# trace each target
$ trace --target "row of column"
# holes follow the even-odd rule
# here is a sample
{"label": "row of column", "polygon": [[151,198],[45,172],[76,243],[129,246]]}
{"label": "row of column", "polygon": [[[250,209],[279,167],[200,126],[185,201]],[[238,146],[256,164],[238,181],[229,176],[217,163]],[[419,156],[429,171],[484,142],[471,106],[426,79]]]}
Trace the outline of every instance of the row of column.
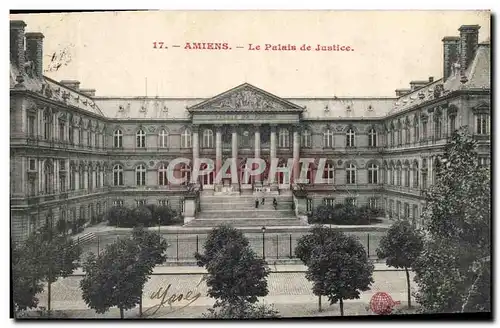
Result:
{"label": "row of column", "polygon": [[[293,160],[293,176],[298,176],[299,170],[300,139],[300,137],[298,129],[294,129],[293,134],[293,154],[292,152]],[[222,125],[216,125],[216,172],[218,172],[222,165],[222,140],[221,129]],[[276,125],[271,125],[270,140],[270,156],[271,164],[277,156],[277,146]],[[193,126],[193,164],[199,159],[199,135],[197,126]],[[255,141],[255,148],[254,158],[260,158],[261,154],[261,146],[260,129],[259,131],[260,124],[255,124],[255,133],[254,137]],[[238,135],[236,125],[233,125],[232,136],[232,158],[238,158]],[[259,182],[260,176],[257,179]]]}

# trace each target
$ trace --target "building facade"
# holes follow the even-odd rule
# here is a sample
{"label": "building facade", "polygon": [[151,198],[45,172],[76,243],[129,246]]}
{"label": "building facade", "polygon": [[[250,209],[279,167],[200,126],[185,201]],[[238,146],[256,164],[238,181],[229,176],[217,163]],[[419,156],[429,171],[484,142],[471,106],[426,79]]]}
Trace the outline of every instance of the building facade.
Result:
{"label": "building facade", "polygon": [[[171,166],[175,178],[190,178],[197,158],[212,159],[217,173],[228,158],[236,158],[237,178],[217,181],[213,173],[201,176],[195,183],[202,191],[199,197],[228,192],[235,195],[251,195],[264,190],[271,194],[288,195],[298,184],[307,191],[306,210],[311,211],[320,204],[348,202],[382,208],[391,216],[409,218],[418,224],[425,201],[425,191],[435,180],[436,156],[441,153],[452,132],[461,126],[468,126],[480,143],[479,151],[482,163],[490,163],[490,42],[478,43],[478,25],[462,25],[459,36],[443,38],[443,78],[410,82],[410,89],[398,89],[394,98],[282,98],[246,83],[211,98],[115,97],[98,97],[93,89],[81,89],[78,81],[69,80],[57,82],[43,75],[43,34],[25,32],[25,22],[11,20],[10,113],[11,234],[15,240],[21,239],[47,222],[87,220],[103,214],[106,209],[115,205],[167,204],[181,212],[185,210],[185,198],[192,186],[188,183],[176,184],[168,174],[169,165],[176,159],[185,158],[192,161]],[[267,168],[260,176],[247,176],[250,158],[262,158]],[[270,163],[277,162],[280,168],[289,166],[289,160],[293,166],[291,174],[269,172]],[[307,165],[294,165],[302,158],[313,158],[314,162]],[[306,179],[298,179],[300,171]],[[318,183],[316,176],[324,180]]]}

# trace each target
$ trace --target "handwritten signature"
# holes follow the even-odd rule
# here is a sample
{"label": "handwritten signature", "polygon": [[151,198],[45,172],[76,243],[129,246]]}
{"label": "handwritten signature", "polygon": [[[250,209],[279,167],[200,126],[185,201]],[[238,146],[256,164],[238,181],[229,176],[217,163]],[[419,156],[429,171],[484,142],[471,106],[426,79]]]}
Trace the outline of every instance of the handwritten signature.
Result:
{"label": "handwritten signature", "polygon": [[[150,295],[150,299],[154,300],[157,299],[161,301],[159,303],[143,311],[143,315],[147,314],[152,315],[156,314],[162,307],[169,306],[169,311],[164,314],[175,313],[173,312],[179,311],[187,307],[197,301],[202,295],[201,293],[194,290],[189,290],[185,293],[173,294],[169,295],[169,291],[173,284],[168,284],[165,289],[161,287]],[[199,286],[203,281],[206,281],[206,277],[204,274],[202,277],[195,287],[195,288]],[[173,308],[174,305],[181,303],[182,302],[187,302],[186,304],[180,307]]]}

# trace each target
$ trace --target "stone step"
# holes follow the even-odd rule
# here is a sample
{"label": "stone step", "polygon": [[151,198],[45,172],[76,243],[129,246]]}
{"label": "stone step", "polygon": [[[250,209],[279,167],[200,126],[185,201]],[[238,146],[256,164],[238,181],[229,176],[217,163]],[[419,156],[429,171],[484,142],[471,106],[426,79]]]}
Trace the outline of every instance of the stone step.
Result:
{"label": "stone step", "polygon": [[211,212],[204,211],[200,212],[197,217],[206,219],[219,218],[269,218],[273,219],[276,218],[280,218],[293,217],[294,213],[289,210],[259,210],[255,211],[251,210],[247,211],[229,210],[220,210],[216,211],[209,211]]}
{"label": "stone step", "polygon": [[193,227],[213,227],[217,226],[221,224],[228,224],[234,226],[240,227],[263,226],[269,227],[270,226],[299,226],[304,225],[299,219],[291,217],[285,218],[250,218],[245,218],[233,219],[225,218],[221,218],[207,219],[197,218],[194,220],[189,222],[186,226]]}

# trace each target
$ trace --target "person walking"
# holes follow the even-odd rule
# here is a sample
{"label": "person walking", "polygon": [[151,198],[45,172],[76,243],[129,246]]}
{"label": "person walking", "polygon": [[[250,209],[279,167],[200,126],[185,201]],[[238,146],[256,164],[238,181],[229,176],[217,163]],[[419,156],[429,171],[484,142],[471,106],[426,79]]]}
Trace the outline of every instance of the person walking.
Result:
{"label": "person walking", "polygon": [[263,197],[261,201],[261,205],[264,205],[265,203],[265,198]]}
{"label": "person walking", "polygon": [[277,209],[277,204],[278,206],[277,199],[275,198],[273,198],[273,206],[276,211]]}
{"label": "person walking", "polygon": [[255,208],[258,208],[259,206],[259,200],[257,199],[255,199]]}

